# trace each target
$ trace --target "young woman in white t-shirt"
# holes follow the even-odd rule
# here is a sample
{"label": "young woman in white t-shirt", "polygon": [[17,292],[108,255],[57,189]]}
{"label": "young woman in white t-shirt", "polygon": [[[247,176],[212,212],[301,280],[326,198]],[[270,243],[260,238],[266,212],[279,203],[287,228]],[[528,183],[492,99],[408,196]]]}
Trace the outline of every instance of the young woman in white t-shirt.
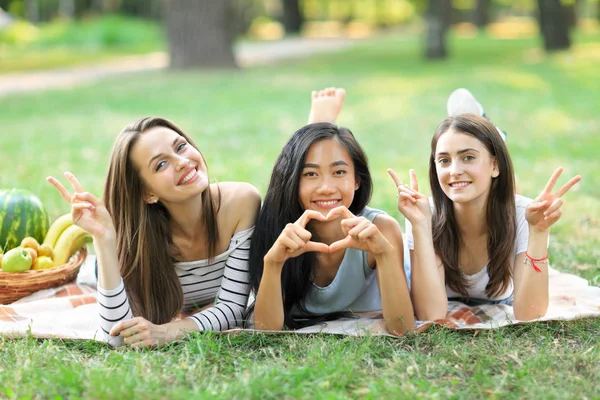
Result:
{"label": "young woman in white t-shirt", "polygon": [[437,128],[432,140],[429,173],[432,201],[419,192],[416,174],[410,170],[410,185],[403,184],[394,171],[388,170],[398,189],[398,209],[407,219],[407,236],[412,268],[412,298],[417,320],[433,320],[447,317],[448,299],[457,299],[471,305],[486,303],[498,303],[513,304],[515,317],[520,320],[530,320],[544,316],[548,306],[548,255],[549,229],[561,216],[562,197],[581,177],[573,177],[557,191],[553,189],[563,169],[556,170],[538,197],[533,200],[515,194],[514,172],[507,148],[496,127],[487,119],[478,115],[465,114],[446,118]]}

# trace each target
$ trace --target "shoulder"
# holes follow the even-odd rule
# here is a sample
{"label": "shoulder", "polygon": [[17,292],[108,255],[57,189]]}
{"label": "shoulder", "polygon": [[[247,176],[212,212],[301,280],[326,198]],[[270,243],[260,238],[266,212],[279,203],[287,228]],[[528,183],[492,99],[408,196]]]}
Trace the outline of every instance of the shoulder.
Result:
{"label": "shoulder", "polygon": [[237,206],[243,204],[249,205],[252,204],[260,204],[260,194],[257,188],[249,183],[241,182],[223,182],[219,183],[211,184],[211,189],[215,198],[216,198],[220,195],[221,206],[224,207]]}
{"label": "shoulder", "polygon": [[378,215],[374,218],[373,223],[379,230],[383,235],[389,238],[394,238],[402,240],[402,235],[399,223],[396,219],[384,213]]}
{"label": "shoulder", "polygon": [[401,235],[400,225],[397,220],[386,213],[385,211],[369,207],[365,207],[358,215],[364,217],[368,219],[383,233],[390,233],[397,232]]}
{"label": "shoulder", "polygon": [[253,226],[259,211],[261,202],[261,198],[258,189],[249,183],[241,182],[225,182],[211,185],[213,196],[216,200],[220,195],[220,213],[233,224],[236,226],[235,231],[247,229]]}
{"label": "shoulder", "polygon": [[378,209],[365,206],[361,211],[356,214],[356,216],[364,217],[372,221],[378,216],[381,215],[388,215],[385,211]]}

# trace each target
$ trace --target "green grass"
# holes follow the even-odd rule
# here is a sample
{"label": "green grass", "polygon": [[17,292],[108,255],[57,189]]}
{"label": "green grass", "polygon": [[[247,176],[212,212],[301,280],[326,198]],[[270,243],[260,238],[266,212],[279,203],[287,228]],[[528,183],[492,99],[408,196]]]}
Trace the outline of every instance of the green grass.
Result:
{"label": "green grass", "polygon": [[160,23],[115,15],[109,15],[88,20],[74,21],[58,20],[44,24],[37,28],[20,21],[6,31],[0,31],[0,73],[47,69],[85,64],[106,60],[125,55],[140,54],[163,50],[164,46],[163,30]]}
{"label": "green grass", "polygon": [[439,328],[397,339],[378,337],[351,338],[326,335],[241,335],[195,334],[185,341],[156,351],[113,351],[103,344],[52,340],[0,340],[1,385],[0,398],[168,398],[173,399],[206,398],[226,399],[235,398],[326,398],[330,399],[361,398],[445,398],[474,399],[483,398],[596,398],[600,385],[598,334],[600,319],[569,322],[556,322],[512,327],[480,332],[455,331]]}
{"label": "green grass", "polygon": [[[600,281],[600,177],[598,170],[600,82],[597,78],[597,62],[600,56],[600,36],[577,36],[573,51],[545,57],[537,40],[498,41],[487,38],[463,39],[451,38],[452,60],[430,63],[422,61],[420,42],[415,38],[390,38],[373,40],[351,50],[268,67],[234,71],[148,73],[112,79],[79,89],[23,95],[0,99],[0,124],[2,130],[0,187],[21,187],[39,194],[54,218],[70,209],[44,178],[71,169],[88,190],[100,195],[112,141],[124,125],[143,115],[161,115],[174,120],[194,137],[206,157],[212,179],[250,181],[264,194],[274,159],[289,135],[306,121],[310,90],[330,86],[344,86],[349,94],[339,123],[352,129],[369,155],[376,190],[371,204],[403,220],[395,209],[395,187],[385,171],[389,166],[405,176],[410,167],[416,170],[425,193],[430,135],[445,114],[445,97],[456,87],[467,86],[479,97],[493,121],[508,133],[508,144],[524,195],[536,196],[557,166],[564,166],[566,177],[581,173],[584,180],[565,197],[564,214],[551,233],[551,260],[554,267],[581,275],[597,286]],[[402,338],[271,335],[194,335],[182,343],[157,351],[113,351],[98,343],[3,339],[0,344],[0,398],[129,398],[133,397],[170,398],[206,397],[225,398],[377,398],[597,398],[600,391],[600,319],[530,324],[476,333],[437,328]]]}

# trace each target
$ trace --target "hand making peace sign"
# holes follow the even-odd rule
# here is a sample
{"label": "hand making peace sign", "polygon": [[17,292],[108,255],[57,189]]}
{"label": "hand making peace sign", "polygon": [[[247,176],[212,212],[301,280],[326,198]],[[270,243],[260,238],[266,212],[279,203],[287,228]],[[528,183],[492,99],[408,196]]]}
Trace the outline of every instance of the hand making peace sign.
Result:
{"label": "hand making peace sign", "polygon": [[319,243],[310,241],[312,235],[305,227],[311,219],[322,221],[326,220],[325,216],[318,212],[313,210],[306,210],[296,222],[287,224],[269,251],[264,258],[266,262],[273,262],[278,264],[282,264],[290,258],[296,257],[306,252],[315,251],[329,253],[329,246],[323,243]]}
{"label": "hand making peace sign", "polygon": [[552,225],[560,219],[562,212],[560,208],[563,203],[561,197],[571,189],[575,184],[581,180],[581,176],[578,175],[572,178],[559,189],[556,193],[551,193],[564,168],[558,168],[553,174],[543,190],[526,209],[526,219],[531,227],[541,232],[547,231]]}
{"label": "hand making peace sign", "polygon": [[428,197],[418,192],[419,188],[415,171],[412,169],[409,170],[410,180],[410,187],[402,182],[398,175],[391,169],[387,169],[388,172],[396,185],[398,192],[398,209],[409,221],[413,226],[426,221],[431,221],[432,213]]}
{"label": "hand making peace sign", "polygon": [[114,226],[110,215],[100,199],[85,191],[75,176],[69,172],[65,172],[64,175],[69,181],[74,190],[74,194],[71,194],[58,180],[53,177],[46,178],[58,191],[65,201],[71,204],[71,211],[73,223],[88,232],[94,237],[102,237],[107,234],[114,233]]}

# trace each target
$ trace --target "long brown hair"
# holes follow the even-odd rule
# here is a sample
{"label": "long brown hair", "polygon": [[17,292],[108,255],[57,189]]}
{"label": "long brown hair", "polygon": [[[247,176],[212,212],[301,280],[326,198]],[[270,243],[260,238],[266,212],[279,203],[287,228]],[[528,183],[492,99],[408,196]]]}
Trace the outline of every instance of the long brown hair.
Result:
{"label": "long brown hair", "polygon": [[432,139],[429,169],[429,178],[435,209],[433,216],[433,242],[435,251],[443,263],[446,283],[452,290],[467,297],[467,282],[459,266],[459,252],[461,241],[452,200],[445,195],[439,183],[435,161],[435,154],[438,140],[442,135],[450,130],[472,136],[481,142],[496,161],[499,173],[492,181],[486,207],[486,221],[489,233],[487,244],[489,261],[488,266],[489,282],[486,288],[486,294],[490,297],[494,297],[505,291],[509,285],[513,273],[510,267],[516,239],[515,204],[515,190],[513,166],[506,146],[494,125],[485,118],[474,115],[466,114],[454,117],[449,117],[440,123]]}
{"label": "long brown hair", "polygon": [[[172,122],[162,118],[148,117],[139,120],[124,128],[117,138],[113,147],[104,192],[103,200],[115,226],[116,234],[118,262],[134,315],[143,317],[155,324],[170,322],[183,308],[183,291],[173,264],[180,260],[173,242],[169,226],[170,214],[161,203],[148,204],[144,199],[145,185],[138,170],[131,159],[131,150],[143,133],[154,127],[163,127],[171,129],[186,139],[191,146],[198,149],[192,139]],[[202,207],[202,215],[207,235],[207,248],[210,259],[214,258],[218,239],[218,228],[216,218],[219,206],[212,198],[210,187],[201,193]]]}

